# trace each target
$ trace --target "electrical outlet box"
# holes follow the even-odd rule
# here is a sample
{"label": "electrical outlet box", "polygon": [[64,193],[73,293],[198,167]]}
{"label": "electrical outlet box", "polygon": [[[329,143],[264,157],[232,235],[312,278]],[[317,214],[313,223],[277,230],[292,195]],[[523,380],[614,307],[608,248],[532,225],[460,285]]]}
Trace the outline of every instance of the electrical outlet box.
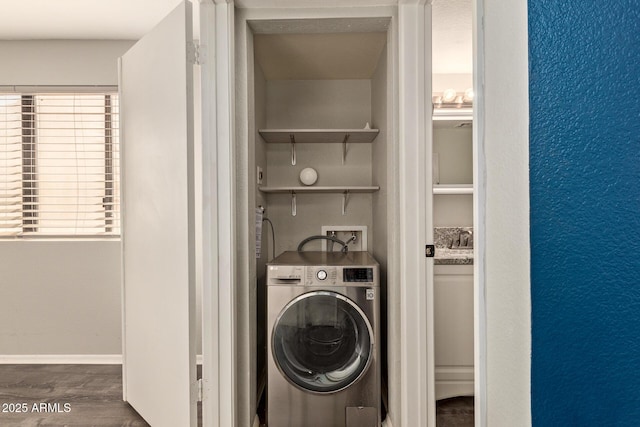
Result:
{"label": "electrical outlet box", "polygon": [[[341,225],[339,226],[321,226],[321,235],[329,236],[333,235],[340,240],[348,244],[349,251],[368,251],[368,239],[367,226],[359,225],[348,226]],[[326,240],[322,240],[322,250],[325,251],[330,247],[331,242]],[[334,244],[334,251],[338,251],[340,249],[338,244]],[[355,241],[353,238],[355,235]]]}

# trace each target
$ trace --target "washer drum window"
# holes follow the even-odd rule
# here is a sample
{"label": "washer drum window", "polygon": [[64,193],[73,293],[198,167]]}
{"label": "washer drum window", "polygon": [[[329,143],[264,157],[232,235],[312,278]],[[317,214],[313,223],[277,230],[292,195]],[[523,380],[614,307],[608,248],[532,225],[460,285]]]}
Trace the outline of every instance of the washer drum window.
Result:
{"label": "washer drum window", "polygon": [[370,323],[360,308],[349,299],[339,293],[324,291],[316,291],[304,294],[293,300],[282,310],[274,326],[272,342],[273,355],[279,369],[288,381],[303,390],[319,393],[333,393],[348,387],[359,379],[367,370],[373,354],[373,333]]}

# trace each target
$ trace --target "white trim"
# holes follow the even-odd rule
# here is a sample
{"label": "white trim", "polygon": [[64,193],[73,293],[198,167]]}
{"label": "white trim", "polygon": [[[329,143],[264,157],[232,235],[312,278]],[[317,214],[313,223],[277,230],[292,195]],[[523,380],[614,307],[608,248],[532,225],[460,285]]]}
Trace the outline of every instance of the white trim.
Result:
{"label": "white trim", "polygon": [[[121,326],[122,348],[122,380],[123,400],[128,402],[127,387],[127,376],[124,361],[126,358],[126,339],[127,335],[126,320],[126,304],[124,279],[125,263],[124,251],[126,239],[124,235],[125,231],[125,226],[123,221],[121,221],[121,231],[120,246],[121,252],[120,256],[121,260],[120,280],[121,300]],[[118,96],[120,104],[119,125],[121,130],[124,129],[126,121],[125,110],[123,107],[124,98],[122,88],[123,75],[122,74],[123,70],[122,57],[118,57],[117,62],[118,84]],[[126,161],[125,156],[121,156],[120,163],[120,190],[121,206],[120,204],[121,220],[124,216],[126,211],[125,195],[126,187],[126,176],[125,172]]]}
{"label": "white trim", "polygon": [[27,94],[32,93],[100,93],[108,92],[117,93],[120,88],[116,85],[0,85],[0,92],[9,93],[23,93]]}
{"label": "white trim", "polygon": [[502,0],[492,1],[474,0],[474,90],[476,94],[474,113],[474,181],[476,185],[474,196],[474,223],[477,243],[474,256],[475,365],[476,427],[484,427],[492,424],[531,426],[531,364],[530,275],[528,149],[529,121],[528,96],[528,69],[527,2]]}
{"label": "white trim", "polygon": [[453,366],[444,365],[435,367],[436,380],[441,380],[445,381],[454,380],[469,379],[473,379],[474,370],[474,366]]}
{"label": "white trim", "polygon": [[426,213],[432,211],[432,179],[424,165],[430,165],[432,148],[431,133],[432,122],[431,91],[431,6],[424,1],[406,1],[398,6],[399,28],[399,132],[400,262],[401,288],[400,317],[402,334],[400,339],[401,359],[401,373],[400,377],[401,399],[400,417],[402,425],[435,427],[435,397],[433,332],[433,258],[425,258],[424,246],[433,239],[432,215]]}
{"label": "white trim", "polygon": [[435,371],[435,379],[436,399],[438,400],[458,396],[474,396],[474,366],[436,366]]}
{"label": "white trim", "polygon": [[78,354],[43,354],[39,355],[0,355],[0,364],[97,364],[107,364],[120,365],[123,361],[123,356],[119,354],[92,354],[88,355]]}
{"label": "white trim", "polygon": [[203,427],[232,427],[236,425],[236,346],[235,295],[236,291],[235,240],[235,202],[234,185],[235,181],[234,136],[234,4],[230,2],[200,0],[201,34],[201,49],[206,59],[201,66],[202,108],[202,162],[203,190],[202,247],[203,267],[202,278],[203,328]]}
{"label": "white trim", "polygon": [[484,0],[473,0],[473,87],[475,96],[473,114],[473,174],[474,189],[473,194],[473,218],[475,239],[474,250],[474,382],[474,409],[475,427],[487,427],[487,370],[486,363],[487,343],[485,269],[486,224],[485,218],[486,206],[486,162],[484,156],[484,129],[485,125],[484,104],[484,28],[482,24],[484,19]]}
{"label": "white trim", "polygon": [[[389,55],[389,76],[393,75],[393,87],[389,87],[388,100],[388,115],[394,118],[393,122],[394,138],[397,133],[397,107],[397,82],[397,25],[397,7],[364,7],[354,8],[332,7],[320,7],[316,8],[255,9],[236,9],[238,19],[236,23],[239,27],[236,35],[237,55],[247,55],[243,50],[246,42],[240,39],[247,23],[251,24],[248,31],[252,31],[253,27],[265,21],[291,19],[309,19],[317,23],[326,23],[334,18],[347,19],[351,18],[378,19],[389,18],[393,26],[388,32],[390,50]],[[389,410],[394,413],[396,418],[400,411],[400,384],[393,384],[393,393],[388,402],[394,406]],[[397,250],[390,250],[388,272],[399,271]],[[389,363],[394,371],[399,371],[400,358],[399,356]],[[247,135],[237,134],[237,146],[241,148],[248,142],[242,140]],[[248,89],[238,86],[235,92],[241,97],[246,95]],[[243,69],[237,69],[236,78],[245,78]],[[396,242],[399,228],[394,228],[392,240]],[[249,221],[240,221],[237,227],[246,227]],[[247,384],[238,384],[238,391],[244,387],[248,388]],[[236,369],[242,369],[240,362],[244,361],[240,359],[236,365]],[[249,286],[249,284],[237,282],[236,286]],[[399,305],[399,301],[394,300],[390,305]],[[265,1],[264,8],[268,7],[269,1]],[[238,103],[248,101],[238,98]],[[397,203],[393,203],[393,208],[397,208]],[[400,354],[399,350],[394,350],[395,354]],[[240,109],[248,108],[238,105]],[[395,375],[394,379],[399,378],[399,375]],[[394,102],[393,108],[389,103]],[[242,65],[243,59],[238,62]],[[247,197],[239,194],[238,197]],[[393,415],[388,414],[387,419]],[[399,243],[393,247],[399,247]],[[400,227],[395,222],[396,227]]]}

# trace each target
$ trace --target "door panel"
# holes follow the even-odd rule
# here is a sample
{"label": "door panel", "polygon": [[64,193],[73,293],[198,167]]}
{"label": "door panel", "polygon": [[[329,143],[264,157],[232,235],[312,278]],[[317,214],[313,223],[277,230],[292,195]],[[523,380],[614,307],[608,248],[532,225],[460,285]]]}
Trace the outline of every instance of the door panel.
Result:
{"label": "door panel", "polygon": [[195,305],[193,151],[193,66],[187,60],[187,47],[192,41],[192,12],[189,2],[183,2],[155,28],[138,42],[120,60],[123,175],[123,311],[124,381],[125,399],[154,427],[196,426],[195,363]]}

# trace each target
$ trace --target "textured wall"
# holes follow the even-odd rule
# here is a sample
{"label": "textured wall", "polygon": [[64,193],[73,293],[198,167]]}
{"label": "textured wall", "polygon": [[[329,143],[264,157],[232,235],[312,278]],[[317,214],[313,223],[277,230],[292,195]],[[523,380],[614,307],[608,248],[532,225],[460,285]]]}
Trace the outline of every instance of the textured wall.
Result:
{"label": "textured wall", "polygon": [[529,1],[531,246],[532,253],[532,409],[534,426],[636,426],[640,417],[640,237],[640,8],[637,0],[606,2],[591,0],[564,2],[552,0]]}

